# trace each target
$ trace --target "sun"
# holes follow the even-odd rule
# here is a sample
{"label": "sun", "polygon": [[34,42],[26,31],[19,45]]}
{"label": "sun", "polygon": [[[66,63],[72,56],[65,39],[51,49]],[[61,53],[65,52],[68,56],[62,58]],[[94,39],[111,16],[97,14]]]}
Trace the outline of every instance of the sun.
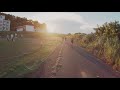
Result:
{"label": "sun", "polygon": [[56,28],[54,24],[50,23],[47,23],[47,31],[50,33],[55,33],[56,31],[56,29],[54,28]]}

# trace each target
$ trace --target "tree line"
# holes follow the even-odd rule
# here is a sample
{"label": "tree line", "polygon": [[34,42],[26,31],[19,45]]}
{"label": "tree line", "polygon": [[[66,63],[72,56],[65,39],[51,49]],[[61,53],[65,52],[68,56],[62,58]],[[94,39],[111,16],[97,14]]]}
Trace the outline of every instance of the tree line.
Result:
{"label": "tree line", "polygon": [[40,22],[31,20],[32,19],[28,20],[27,18],[23,17],[24,18],[16,16],[9,14],[7,14],[0,12],[0,15],[4,15],[6,20],[10,20],[11,24],[10,27],[10,31],[16,31],[16,27],[26,25],[32,25],[36,28],[35,29],[47,30],[45,29],[47,28],[45,23],[41,24]]}

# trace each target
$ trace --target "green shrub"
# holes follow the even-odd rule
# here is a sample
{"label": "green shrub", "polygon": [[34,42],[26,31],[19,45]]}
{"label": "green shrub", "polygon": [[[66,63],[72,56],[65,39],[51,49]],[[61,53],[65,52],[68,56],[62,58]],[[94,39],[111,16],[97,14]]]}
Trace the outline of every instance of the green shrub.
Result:
{"label": "green shrub", "polygon": [[116,68],[120,67],[120,25],[118,21],[116,21],[114,22],[106,23],[101,26],[99,26],[96,28],[94,28],[96,32],[95,33],[87,34],[80,34],[79,37],[80,37],[79,41],[78,41],[81,46],[86,48],[87,50],[92,52],[94,54],[100,58],[105,58],[106,62],[107,62],[113,65],[114,68]]}

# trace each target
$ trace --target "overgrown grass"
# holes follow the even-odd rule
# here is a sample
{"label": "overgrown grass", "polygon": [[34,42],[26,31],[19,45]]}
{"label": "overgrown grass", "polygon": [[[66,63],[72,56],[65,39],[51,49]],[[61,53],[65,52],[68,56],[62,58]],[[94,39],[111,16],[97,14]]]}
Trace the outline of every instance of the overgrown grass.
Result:
{"label": "overgrown grass", "polygon": [[113,36],[115,37],[109,37],[109,38],[105,36],[100,36],[102,37],[96,37],[95,40],[91,41],[88,40],[90,39],[88,38],[85,39],[89,41],[90,42],[84,42],[83,40],[79,40],[77,43],[81,46],[83,47],[88,51],[92,53],[96,56],[102,60],[107,61],[105,62],[113,66],[113,69],[119,70],[120,72],[120,41],[118,37],[116,36],[117,37]]}

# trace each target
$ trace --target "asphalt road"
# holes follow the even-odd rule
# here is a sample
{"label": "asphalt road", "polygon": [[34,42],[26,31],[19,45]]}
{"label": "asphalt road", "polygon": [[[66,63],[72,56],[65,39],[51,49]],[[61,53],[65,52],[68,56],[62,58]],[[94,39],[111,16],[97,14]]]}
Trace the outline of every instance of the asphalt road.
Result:
{"label": "asphalt road", "polygon": [[54,53],[49,57],[43,65],[41,65],[40,69],[31,74],[30,77],[37,78],[116,78],[120,77],[120,76],[119,72],[114,71],[112,68],[102,61],[98,59],[94,56],[87,52],[82,48],[78,46],[74,45],[71,45],[70,41],[68,40],[66,41],[64,41],[62,45],[61,45],[57,48],[56,49]]}

